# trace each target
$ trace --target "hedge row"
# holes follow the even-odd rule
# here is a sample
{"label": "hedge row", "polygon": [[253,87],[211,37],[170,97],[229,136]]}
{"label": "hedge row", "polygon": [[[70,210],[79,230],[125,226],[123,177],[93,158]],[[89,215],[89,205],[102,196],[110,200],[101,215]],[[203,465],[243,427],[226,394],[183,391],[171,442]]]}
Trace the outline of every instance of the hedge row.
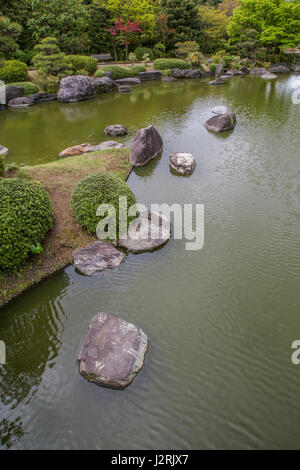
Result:
{"label": "hedge row", "polygon": [[189,65],[184,61],[180,59],[156,59],[153,64],[153,68],[158,70],[175,69],[188,69]]}
{"label": "hedge row", "polygon": [[105,65],[107,66],[103,66],[96,71],[95,76],[96,77],[102,77],[104,76],[104,72],[111,72],[112,76],[112,79],[117,80],[115,79],[127,78],[136,76],[141,72],[146,70],[146,68],[145,67],[140,65],[134,66],[127,68],[119,66],[111,65]]}

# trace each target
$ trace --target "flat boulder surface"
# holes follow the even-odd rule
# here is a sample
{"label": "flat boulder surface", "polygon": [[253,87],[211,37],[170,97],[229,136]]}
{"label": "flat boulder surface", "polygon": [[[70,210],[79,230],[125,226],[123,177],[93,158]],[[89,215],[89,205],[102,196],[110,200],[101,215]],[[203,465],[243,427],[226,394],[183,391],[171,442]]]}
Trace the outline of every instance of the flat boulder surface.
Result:
{"label": "flat boulder surface", "polygon": [[255,68],[251,70],[250,69],[250,74],[253,75],[261,76],[262,75],[266,74],[268,72],[266,68]]}
{"label": "flat boulder surface", "polygon": [[104,77],[95,78],[94,81],[96,88],[97,92],[111,92],[115,90],[116,88],[116,83],[109,77],[108,76],[104,76]]}
{"label": "flat boulder surface", "polygon": [[52,101],[56,101],[57,97],[57,95],[56,94],[42,93],[31,94],[30,96],[33,100],[35,104],[39,103]]}
{"label": "flat boulder surface", "polygon": [[87,150],[86,152],[92,152],[102,150],[104,150],[108,148],[124,148],[125,146],[125,145],[115,141],[104,141],[99,144],[94,146],[90,146]]}
{"label": "flat boulder surface", "polygon": [[60,83],[60,88],[57,95],[57,100],[61,102],[76,102],[92,98],[96,95],[96,86],[94,81],[91,77],[76,75],[78,76],[69,76],[62,79]]}
{"label": "flat boulder surface", "polygon": [[67,148],[61,152],[59,154],[60,157],[70,157],[80,155],[87,152],[88,150],[91,146],[89,143],[85,143],[81,144]]}
{"label": "flat boulder surface", "polygon": [[124,78],[115,80],[115,82],[119,85],[137,85],[141,84],[141,80],[139,78],[133,77],[127,77],[129,78]]}
{"label": "flat boulder surface", "polygon": [[118,124],[114,125],[110,125],[108,126],[104,129],[104,133],[107,135],[109,135],[116,136],[129,134],[127,129],[124,125]]}
{"label": "flat boulder surface", "polygon": [[162,79],[162,82],[173,82],[177,80],[175,77],[168,76],[164,76]]}
{"label": "flat boulder surface", "polygon": [[150,71],[139,72],[138,76],[141,81],[145,81],[160,80],[162,79],[162,72],[154,70]]}
{"label": "flat boulder surface", "polygon": [[266,72],[268,73],[262,75],[261,78],[264,79],[268,80],[269,79],[276,79],[277,77],[277,75],[273,73],[269,72]]}
{"label": "flat boulder surface", "polygon": [[223,85],[225,82],[225,80],[221,77],[218,78],[208,83],[210,85]]}
{"label": "flat boulder surface", "polygon": [[280,64],[276,65],[270,69],[270,72],[274,74],[286,74],[290,73],[290,70],[288,66],[283,64]]}
{"label": "flat boulder surface", "polygon": [[133,324],[108,314],[100,312],[91,321],[85,338],[78,356],[79,366],[80,373],[88,380],[104,386],[119,389],[124,389],[132,382],[142,367],[144,362],[144,358],[148,347],[148,339],[146,335],[140,328]]}
{"label": "flat boulder surface", "polygon": [[172,168],[177,172],[180,174],[184,175],[191,174],[193,171],[196,165],[194,156],[192,154],[188,153],[180,152],[176,152],[178,153],[172,153],[169,157],[169,163]]}
{"label": "flat boulder surface", "polygon": [[165,244],[170,238],[170,234],[171,228],[170,223],[166,217],[159,213],[147,211],[144,211],[135,219],[130,223],[127,232],[121,235],[119,240],[118,245],[133,253],[138,253],[152,251]]}
{"label": "flat boulder surface", "polygon": [[91,275],[99,271],[109,268],[113,268],[119,266],[125,258],[125,254],[118,251],[115,247],[108,243],[104,241],[95,241],[90,244],[86,247],[78,250],[73,253],[74,267],[81,273],[85,275]]}
{"label": "flat boulder surface", "polygon": [[219,132],[226,131],[234,129],[234,128],[236,124],[236,118],[235,114],[220,114],[212,117],[204,123],[204,126],[210,131],[215,132]]}
{"label": "flat boulder surface", "polygon": [[130,150],[130,163],[135,166],[143,166],[148,163],[151,159],[155,158],[159,154],[160,154],[163,148],[163,142],[161,137],[157,130],[151,125],[147,127],[140,129],[137,133],[131,145]]}
{"label": "flat boulder surface", "polygon": [[15,98],[11,100],[8,102],[8,106],[12,108],[27,108],[33,105],[34,105],[34,100],[29,96],[25,97],[21,97]]}
{"label": "flat boulder surface", "polygon": [[214,114],[228,114],[229,112],[228,108],[229,107],[225,106],[219,105],[221,106],[215,106],[209,109],[210,112]]}
{"label": "flat boulder surface", "polygon": [[6,102],[8,105],[9,101],[10,101],[16,98],[19,98],[24,96],[24,88],[20,86],[8,86],[10,85],[6,86]]}

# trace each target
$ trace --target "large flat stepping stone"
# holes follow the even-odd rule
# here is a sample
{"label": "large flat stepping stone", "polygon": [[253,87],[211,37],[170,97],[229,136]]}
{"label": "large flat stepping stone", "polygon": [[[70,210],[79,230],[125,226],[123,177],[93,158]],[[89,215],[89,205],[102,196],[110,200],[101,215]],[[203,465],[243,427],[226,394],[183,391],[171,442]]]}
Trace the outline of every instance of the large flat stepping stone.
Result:
{"label": "large flat stepping stone", "polygon": [[127,232],[121,235],[119,240],[118,245],[133,253],[138,253],[152,251],[164,245],[170,238],[171,226],[169,221],[166,217],[159,213],[147,211],[144,211],[135,219],[130,223]]}
{"label": "large flat stepping stone", "polygon": [[131,85],[129,86],[137,85],[141,84],[141,80],[138,78],[134,77],[130,77],[128,78],[124,78],[115,80],[115,83],[118,85]]}
{"label": "large flat stepping stone", "polygon": [[93,146],[92,146],[87,149],[87,153],[96,151],[103,150],[110,148],[125,148],[125,145],[120,143],[116,141],[104,141],[97,145]]}
{"label": "large flat stepping stone", "polygon": [[104,130],[104,132],[106,135],[110,135],[115,136],[124,135],[128,134],[128,132],[127,128],[123,125],[119,124],[114,124],[116,125],[111,125],[107,126]]}
{"label": "large flat stepping stone", "polygon": [[87,151],[91,146],[89,143],[84,143],[74,146],[70,147],[65,149],[59,153],[59,157],[70,157],[80,155],[86,153]]}
{"label": "large flat stepping stone", "polygon": [[112,245],[104,241],[95,241],[86,247],[78,250],[73,253],[74,267],[81,273],[85,275],[90,275],[108,268],[113,268],[119,266],[126,256]]}
{"label": "large flat stepping stone", "polygon": [[192,174],[194,170],[196,164],[195,159],[193,155],[189,153],[179,152],[175,153],[172,153],[169,157],[169,163],[172,168],[177,172],[183,175]]}
{"label": "large flat stepping stone", "polygon": [[85,338],[78,356],[79,366],[80,373],[88,380],[104,386],[119,389],[125,389],[133,380],[142,367],[144,362],[144,358],[148,345],[148,339],[145,333],[137,326],[121,319],[105,313],[98,313],[91,321]]}
{"label": "large flat stepping stone", "polygon": [[277,79],[277,75],[273,73],[269,72],[266,72],[268,73],[262,75],[261,78],[267,80],[272,79],[270,80]]}
{"label": "large flat stepping stone", "polygon": [[34,100],[30,96],[20,97],[12,99],[8,102],[8,106],[11,108],[26,108],[30,107],[34,105]]}
{"label": "large flat stepping stone", "polygon": [[236,124],[236,115],[234,114],[220,114],[212,117],[204,123],[204,126],[210,131],[215,132],[219,132],[226,131],[234,129],[234,128]]}

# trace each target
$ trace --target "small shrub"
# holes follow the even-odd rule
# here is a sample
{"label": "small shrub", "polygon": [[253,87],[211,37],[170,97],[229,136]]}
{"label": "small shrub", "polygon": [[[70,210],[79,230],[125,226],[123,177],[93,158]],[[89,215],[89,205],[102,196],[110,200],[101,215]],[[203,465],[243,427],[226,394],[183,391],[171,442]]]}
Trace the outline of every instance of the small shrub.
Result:
{"label": "small shrub", "polygon": [[105,76],[105,71],[101,68],[97,69],[97,70],[94,76],[96,78],[100,78]]}
{"label": "small shrub", "polygon": [[162,71],[162,75],[165,76],[170,76],[171,70],[169,69],[165,69],[163,70]]}
{"label": "small shrub", "polygon": [[187,58],[190,53],[198,52],[199,50],[199,44],[195,41],[186,41],[184,42],[178,42],[175,44],[176,52],[175,50],[175,55],[183,58]]}
{"label": "small shrub", "polygon": [[27,72],[28,68],[26,64],[17,60],[9,60],[4,62],[2,67],[0,69],[0,80],[4,81],[6,83],[18,82],[22,81],[26,81],[27,77]]}
{"label": "small shrub", "polygon": [[20,268],[32,251],[32,248],[41,242],[52,225],[53,215],[53,209],[48,194],[41,184],[36,182],[22,178],[4,178],[0,180],[0,270],[15,270]]}
{"label": "small shrub", "polygon": [[162,43],[158,43],[154,45],[153,50],[153,56],[155,59],[164,57],[165,52],[165,48],[163,44]]}
{"label": "small shrub", "polygon": [[133,63],[137,61],[136,55],[132,52],[130,52],[128,57],[129,61]]}
{"label": "small shrub", "polygon": [[37,85],[31,82],[17,82],[15,83],[10,83],[10,86],[18,86],[23,88],[24,90],[24,95],[27,96],[34,94],[39,92],[39,89]]}
{"label": "small shrub", "polygon": [[128,70],[130,71],[130,75],[132,76],[136,76],[141,72],[142,72],[146,71],[146,67],[142,65],[137,65],[130,67]]}
{"label": "small shrub", "polygon": [[59,76],[49,75],[45,76],[43,76],[41,83],[41,85],[44,91],[51,94],[56,94],[58,91],[60,87],[60,80]]}
{"label": "small shrub", "polygon": [[153,65],[154,69],[161,70],[177,68],[178,69],[188,69],[189,65],[184,61],[180,59],[156,59]]}
{"label": "small shrub", "polygon": [[209,68],[212,73],[216,73],[215,72],[217,65],[216,63],[210,63]]}
{"label": "small shrub", "polygon": [[119,66],[110,65],[106,65],[97,70],[95,74],[95,77],[99,77],[104,75],[100,75],[101,71],[106,72],[104,71],[108,71],[112,73],[112,79],[116,79],[127,78],[131,76],[132,76],[130,72],[131,68],[127,69],[123,67]]}
{"label": "small shrub", "polygon": [[150,60],[153,58],[152,50],[150,48],[146,47],[137,47],[134,52],[135,55],[137,60],[140,61],[144,60],[143,59],[143,57],[146,53],[149,56]]}
{"label": "small shrub", "polygon": [[[100,173],[98,174],[90,175],[79,182],[73,191],[71,198],[71,207],[74,213],[76,219],[80,226],[89,232],[95,233],[98,224],[101,219],[96,213],[98,206],[104,203],[113,205],[116,210],[117,220],[117,237],[118,233],[119,196],[127,196],[128,209],[131,205],[136,203],[136,199],[134,194],[128,185],[120,178],[118,176],[107,173]],[[127,223],[129,224],[134,217],[128,217]]]}
{"label": "small shrub", "polygon": [[200,67],[204,62],[204,58],[202,53],[198,51],[194,51],[196,52],[190,52],[187,57],[187,61],[189,65],[190,65],[193,67]]}
{"label": "small shrub", "polygon": [[232,56],[223,56],[222,61],[223,64],[225,68],[230,68],[234,59],[234,57]]}
{"label": "small shrub", "polygon": [[29,66],[31,65],[33,57],[36,55],[37,51],[31,49],[21,50],[17,49],[12,55],[13,58],[22,62]]}
{"label": "small shrub", "polygon": [[65,57],[65,61],[68,65],[74,75],[89,75],[94,74],[97,69],[97,60],[98,59],[87,56],[81,55],[70,55]]}

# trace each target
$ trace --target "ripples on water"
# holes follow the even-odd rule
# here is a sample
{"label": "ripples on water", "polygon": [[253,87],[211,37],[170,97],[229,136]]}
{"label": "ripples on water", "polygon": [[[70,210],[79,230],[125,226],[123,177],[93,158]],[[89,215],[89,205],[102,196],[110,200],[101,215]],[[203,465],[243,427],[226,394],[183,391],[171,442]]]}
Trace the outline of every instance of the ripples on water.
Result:
{"label": "ripples on water", "polygon": [[[208,87],[205,81],[177,82],[169,85],[147,84],[135,89],[131,95],[110,96],[76,105],[51,104],[38,106],[21,114],[9,111],[1,114],[5,138],[1,143],[12,149],[10,158],[23,163],[31,163],[32,154],[39,161],[53,160],[61,149],[75,143],[101,141],[104,125],[121,121],[128,125],[132,136],[138,128],[153,123],[163,136],[165,145],[163,157],[132,173],[129,182],[140,202],[201,203],[205,204],[205,248],[197,252],[185,251],[184,241],[172,240],[159,252],[129,256],[119,268],[88,278],[81,276],[70,267],[32,289],[2,310],[0,317],[0,336],[7,344],[7,366],[0,366],[0,442],[4,448],[84,448],[89,449],[158,448],[266,448],[300,447],[298,390],[300,385],[300,370],[291,364],[291,342],[300,337],[299,318],[299,194],[299,107],[291,104],[291,94],[300,79],[291,75],[270,83],[254,78],[233,79],[223,87]],[[129,388],[122,392],[102,388],[88,383],[78,372],[75,360],[90,319],[101,310],[138,324],[149,335],[150,345],[143,369]],[[218,135],[209,134],[201,124],[209,117],[208,108],[217,104],[228,105],[237,114],[238,124],[233,133]],[[197,165],[191,178],[176,177],[169,171],[168,156],[171,151],[186,151],[195,154]],[[41,121],[48,131],[40,136],[37,131]],[[24,141],[23,122],[31,131]],[[18,153],[18,140],[23,142],[22,154]]]}

